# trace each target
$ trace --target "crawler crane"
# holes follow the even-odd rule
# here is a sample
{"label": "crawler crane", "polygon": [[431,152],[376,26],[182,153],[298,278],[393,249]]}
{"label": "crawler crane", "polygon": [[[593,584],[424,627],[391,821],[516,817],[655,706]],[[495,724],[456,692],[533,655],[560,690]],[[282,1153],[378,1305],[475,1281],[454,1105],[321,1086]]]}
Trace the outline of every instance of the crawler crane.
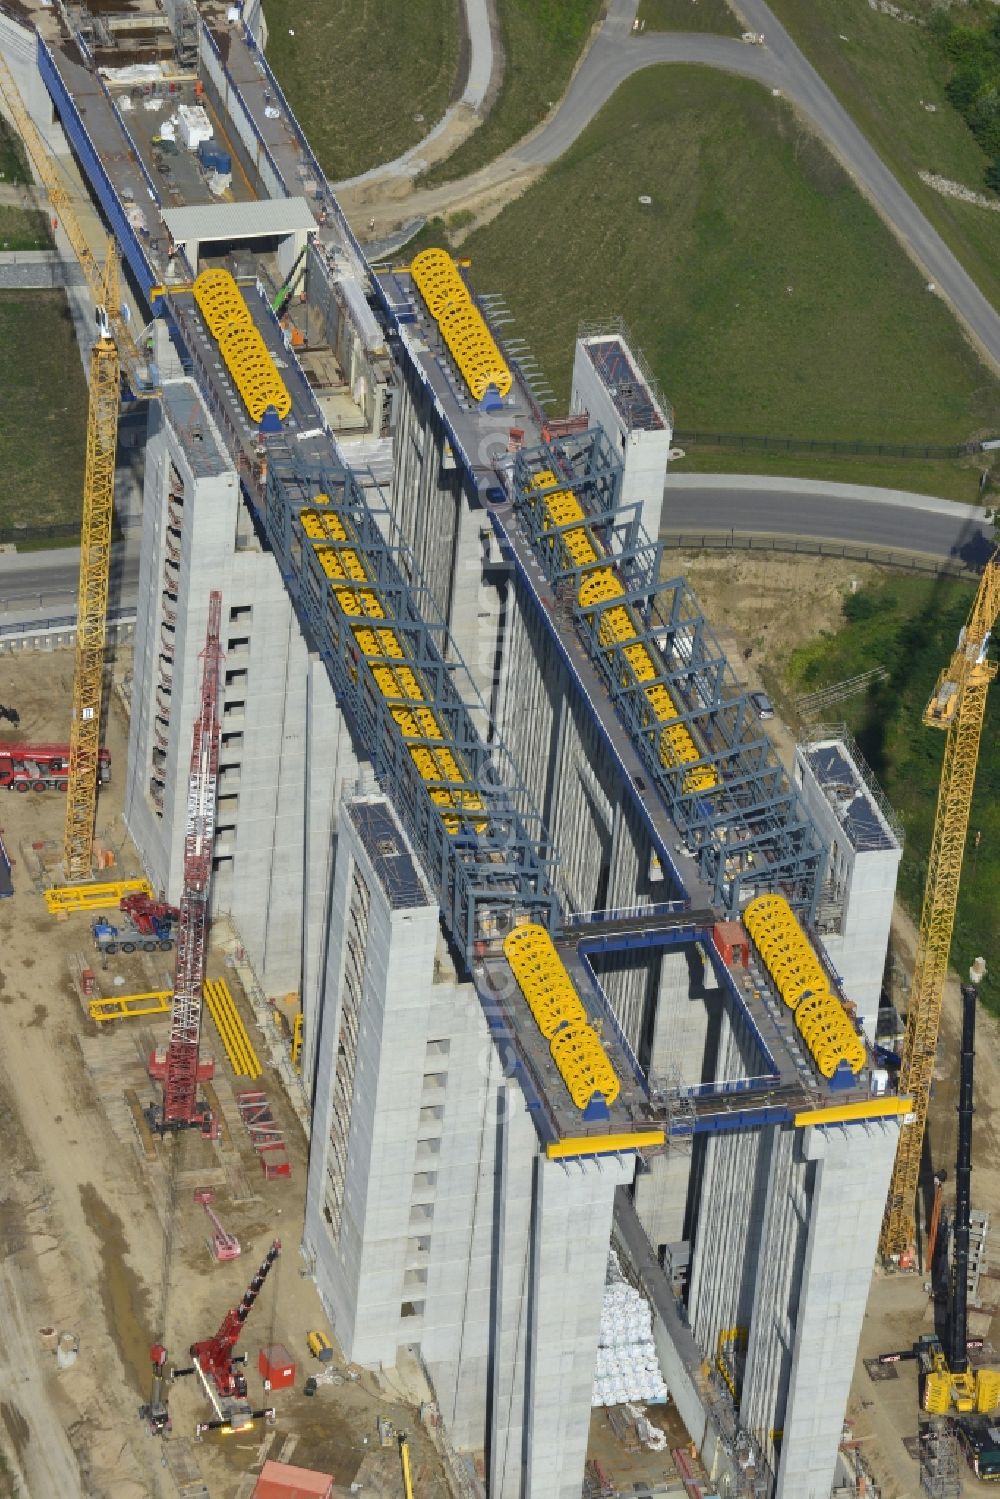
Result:
{"label": "crawler crane", "polygon": [[118,249],[113,237],[109,239],[103,268],[95,261],[73,205],[72,197],[25,106],[7,63],[0,53],[0,94],[21,136],[40,182],[44,185],[52,212],[57,214],[82,269],[96,309],[97,335],[91,358],[74,683],[64,847],[64,871],[67,882],[91,878],[99,766],[100,729],[121,377],[123,371],[135,399],[148,399],[158,394],[151,386],[145,360],[129,332],[121,298]]}
{"label": "crawler crane", "polygon": [[914,1263],[916,1196],[944,992],[988,690],[998,666],[987,658],[990,634],[1000,613],[1000,548],[987,563],[970,613],[948,666],[942,672],[923,717],[924,724],[947,732],[899,1080],[899,1093],[913,1097],[913,1121],[902,1128],[880,1238],[882,1260],[901,1264]]}

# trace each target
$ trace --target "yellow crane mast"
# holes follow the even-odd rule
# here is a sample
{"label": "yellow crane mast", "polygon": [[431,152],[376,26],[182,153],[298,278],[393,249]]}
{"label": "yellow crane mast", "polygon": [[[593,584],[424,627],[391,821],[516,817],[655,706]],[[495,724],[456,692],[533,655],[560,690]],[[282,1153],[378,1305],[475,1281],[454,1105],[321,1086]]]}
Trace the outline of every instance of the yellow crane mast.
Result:
{"label": "yellow crane mast", "polygon": [[924,724],[947,732],[899,1080],[899,1092],[913,1097],[913,1120],[902,1128],[880,1238],[880,1254],[886,1260],[908,1255],[915,1244],[916,1195],[945,986],[989,684],[997,673],[997,664],[986,659],[990,634],[1000,613],[1000,548],[986,565],[970,614],[948,666],[942,671],[923,718]]}
{"label": "yellow crane mast", "polygon": [[98,337],[91,356],[86,462],[81,535],[81,553],[70,761],[64,843],[64,874],[69,882],[91,877],[97,793],[110,551],[121,371],[123,367],[134,395],[146,398],[157,393],[149,389],[145,362],[128,329],[121,302],[118,254],[114,239],[109,239],[103,270],[93,256],[72,201],[72,197],[25,106],[6,61],[0,53],[0,93],[21,136],[38,177],[80,263],[97,310]]}

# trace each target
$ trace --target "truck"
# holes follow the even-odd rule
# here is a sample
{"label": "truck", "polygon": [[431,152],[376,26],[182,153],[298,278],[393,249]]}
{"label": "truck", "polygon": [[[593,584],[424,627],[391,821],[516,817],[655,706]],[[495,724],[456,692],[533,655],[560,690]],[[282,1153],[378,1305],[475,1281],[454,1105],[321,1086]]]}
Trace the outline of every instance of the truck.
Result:
{"label": "truck", "polygon": [[168,917],[160,916],[150,917],[145,929],[126,914],[116,925],[103,918],[96,919],[91,926],[96,950],[106,955],[113,955],[120,951],[127,954],[139,949],[149,952],[157,950],[168,951],[174,947],[174,921]]}
{"label": "truck", "polygon": [[[31,790],[40,792],[52,789],[65,792],[68,788],[70,744],[37,744],[0,742],[0,787],[25,793]],[[99,750],[98,772],[100,785],[108,784],[111,779],[111,757],[106,747]]]}

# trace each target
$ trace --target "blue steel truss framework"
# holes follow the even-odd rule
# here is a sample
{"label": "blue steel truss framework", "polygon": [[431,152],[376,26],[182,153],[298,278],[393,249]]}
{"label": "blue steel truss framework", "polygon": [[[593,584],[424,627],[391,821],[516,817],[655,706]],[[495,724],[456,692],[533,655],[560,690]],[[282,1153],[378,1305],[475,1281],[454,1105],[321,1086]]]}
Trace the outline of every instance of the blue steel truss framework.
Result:
{"label": "blue steel truss framework", "polygon": [[[465,961],[470,963],[478,945],[504,935],[515,914],[529,914],[533,920],[555,929],[561,916],[548,867],[548,835],[506,750],[498,742],[487,747],[476,730],[473,714],[486,721],[486,711],[450,641],[409,554],[387,542],[354,476],[339,469],[307,466],[283,439],[270,439],[264,512],[258,513],[305,632],[324,660],[339,702],[415,844],[439,900],[445,925]],[[333,585],[321,565],[319,551],[303,531],[301,511],[315,508],[321,494],[320,510],[334,512],[345,525],[351,548],[362,558],[370,586],[385,607],[385,621],[361,619],[361,624],[389,626],[404,649],[405,663],[420,677],[425,699],[466,779],[447,783],[448,790],[471,793],[478,807],[444,815],[430,793],[446,784],[429,782],[418,771],[409,747],[442,748],[442,739],[403,737],[371,670],[372,666],[400,667],[400,658],[364,656],[335,598]],[[468,686],[464,695],[457,690],[459,676]],[[446,820],[459,823],[458,831],[449,831]]]}
{"label": "blue steel truss framework", "polygon": [[[619,459],[600,428],[517,453],[513,470],[513,503],[556,596],[572,608],[575,625],[603,679],[616,710],[666,800],[673,819],[719,906],[735,916],[754,894],[777,890],[809,921],[813,917],[826,851],[793,786],[684,579],[669,576],[664,547],[651,541],[630,508],[616,506]],[[664,765],[658,752],[664,725],[651,714],[645,692],[659,684],[665,686],[701,757],[692,764],[714,767],[716,784],[706,790],[684,789],[693,765]],[[625,654],[636,640],[602,640],[602,617],[608,609],[628,605],[640,640],[658,669],[658,676],[638,683]],[[587,571],[614,566],[624,593],[584,608],[579,602],[580,585]],[[585,524],[605,553],[596,562],[579,565],[559,537]],[[586,520],[553,526],[545,500],[560,489],[573,489]],[[557,475],[557,485],[535,483],[545,471]]]}

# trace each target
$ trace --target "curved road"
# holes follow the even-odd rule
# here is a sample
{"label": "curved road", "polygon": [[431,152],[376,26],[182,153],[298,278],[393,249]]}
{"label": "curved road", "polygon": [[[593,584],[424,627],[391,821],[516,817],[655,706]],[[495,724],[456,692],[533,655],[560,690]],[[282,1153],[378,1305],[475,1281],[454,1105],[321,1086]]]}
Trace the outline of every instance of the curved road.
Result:
{"label": "curved road", "polygon": [[582,62],[557,110],[541,127],[487,167],[457,182],[412,194],[391,204],[391,214],[430,217],[521,177],[529,177],[561,156],[626,79],[642,68],[665,63],[699,64],[739,74],[782,92],[801,111],[842,164],[929,281],[933,282],[989,363],[1000,372],[1000,317],[944,242],[762,0],[739,0],[749,25],[766,36],[766,46],[747,45],[738,40],[706,34],[657,33],[634,36],[630,29],[638,0],[612,0],[606,21]]}

